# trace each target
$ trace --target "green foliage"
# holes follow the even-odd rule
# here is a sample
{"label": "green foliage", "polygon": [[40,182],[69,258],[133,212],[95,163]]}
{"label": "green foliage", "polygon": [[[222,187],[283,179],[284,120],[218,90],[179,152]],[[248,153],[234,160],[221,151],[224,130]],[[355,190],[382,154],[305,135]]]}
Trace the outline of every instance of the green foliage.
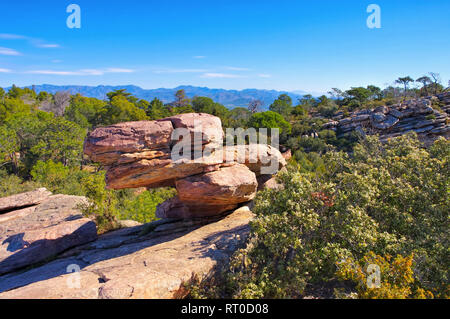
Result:
{"label": "green foliage", "polygon": [[[340,290],[336,290],[336,295],[342,298],[351,298],[356,297],[362,299],[425,299],[434,297],[432,293],[416,286],[420,285],[414,280],[413,261],[414,254],[404,257],[398,254],[394,259],[391,255],[381,256],[377,255],[371,252],[366,255],[360,261],[356,262],[351,258],[345,260],[337,263],[337,278],[344,281],[350,281],[356,284],[356,288],[357,294],[346,294]],[[368,265],[376,265],[380,271],[380,287],[368,287],[367,282],[372,280],[369,276],[374,276],[373,272],[368,274]]]}
{"label": "green foliage", "polygon": [[112,95],[110,102],[106,106],[102,115],[102,123],[107,125],[130,121],[137,121],[144,120],[148,119],[145,110],[139,108],[134,104],[127,99],[127,97],[122,94]]}
{"label": "green foliage", "polygon": [[[265,190],[257,194],[253,211],[258,215],[251,225],[251,232],[248,246],[236,253],[216,293],[223,296],[238,298],[292,298],[303,297],[319,286],[332,286],[337,284],[336,277],[337,265],[343,261],[361,260],[373,253],[380,256],[409,256],[414,253],[411,282],[409,277],[396,281],[396,273],[408,270],[411,264],[400,258],[379,265],[385,272],[386,291],[379,293],[383,297],[419,297],[430,296],[427,291],[440,298],[448,298],[449,240],[448,227],[449,187],[450,177],[448,168],[450,142],[441,138],[428,150],[421,148],[416,136],[411,134],[388,141],[384,146],[374,136],[355,146],[352,157],[342,152],[329,152],[323,157],[325,170],[322,174],[300,173],[295,167],[278,175],[279,182],[285,187],[281,190]],[[340,280],[353,279],[341,275]],[[359,296],[365,296],[360,289]]]}
{"label": "green foliage", "polygon": [[4,197],[20,193],[31,191],[41,187],[41,185],[33,181],[26,181],[22,180],[18,175],[9,174],[4,170],[0,170],[0,197]]}
{"label": "green foliage", "polygon": [[84,178],[85,178],[90,174],[86,171],[83,171],[75,167],[69,167],[65,166],[60,162],[55,163],[51,160],[44,162],[39,160],[31,171],[31,175],[34,181],[45,187],[49,190],[56,194],[78,195],[80,196],[84,194],[81,184]]}
{"label": "green foliage", "polygon": [[16,136],[13,146],[10,150],[14,149],[20,153],[20,159],[18,163],[24,175],[27,176],[32,168],[38,160],[50,160],[62,162],[65,166],[75,165],[79,163],[81,159],[83,141],[86,131],[74,123],[66,120],[60,117],[54,117],[53,114],[40,111],[25,113],[15,113],[9,116],[5,122],[4,126],[10,137]]}
{"label": "green foliage", "polygon": [[193,110],[200,113],[207,113],[216,116],[220,118],[224,127],[229,127],[229,110],[224,106],[218,103],[215,103],[211,98],[205,97],[194,97],[191,102]]}
{"label": "green foliage", "polygon": [[292,111],[292,99],[286,94],[281,94],[269,107],[270,111],[272,111],[280,114],[284,116],[285,117],[289,115]]}
{"label": "green foliage", "polygon": [[145,191],[138,195],[124,200],[121,206],[120,212],[118,217],[123,220],[131,219],[143,223],[147,223],[153,221],[157,219],[155,215],[157,205],[172,197],[176,195],[175,189],[162,188],[160,189],[154,189]]}
{"label": "green foliage", "polygon": [[171,116],[171,114],[169,110],[160,99],[154,98],[150,103],[147,109],[146,113],[149,118],[149,119],[154,120],[160,119]]}
{"label": "green foliage", "polygon": [[90,200],[90,203],[82,206],[83,213],[87,216],[92,217],[96,220],[98,231],[101,233],[117,228],[117,217],[119,213],[117,209],[118,201],[114,191],[106,189],[105,178],[105,173],[102,171],[97,173],[86,176],[81,183],[84,195]]}
{"label": "green foliage", "polygon": [[70,104],[65,110],[64,116],[67,120],[75,123],[84,128],[89,128],[95,127],[101,124],[100,119],[101,114],[105,112],[106,102],[93,98],[84,97],[78,94],[71,97]]}
{"label": "green foliage", "polygon": [[284,134],[289,134],[291,131],[291,125],[285,120],[281,114],[271,111],[256,113],[251,116],[248,122],[248,127],[252,127],[256,129],[263,128],[278,128],[281,134],[286,133]]}

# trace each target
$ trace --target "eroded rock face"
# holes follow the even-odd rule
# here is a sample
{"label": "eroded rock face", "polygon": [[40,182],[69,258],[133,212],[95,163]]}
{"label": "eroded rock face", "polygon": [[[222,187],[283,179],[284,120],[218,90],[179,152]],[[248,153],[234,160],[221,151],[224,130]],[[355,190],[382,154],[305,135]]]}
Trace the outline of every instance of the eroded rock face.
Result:
{"label": "eroded rock face", "polygon": [[216,216],[221,214],[224,212],[230,211],[237,208],[238,204],[219,204],[191,203],[185,204],[187,203],[182,202],[178,196],[176,196],[158,205],[156,211],[156,215],[158,218],[181,219],[190,219],[198,217],[203,217]]}
{"label": "eroded rock face", "polygon": [[2,212],[16,209],[29,206],[36,205],[40,203],[49,197],[52,193],[45,188],[40,188],[33,191],[19,194],[6,197],[0,198],[0,215]]}
{"label": "eroded rock face", "polygon": [[237,164],[232,166],[220,168],[219,170],[199,175],[189,177],[177,180],[176,187],[180,200],[187,204],[194,204],[199,203],[220,205],[229,204],[236,204],[246,202],[252,200],[255,195],[257,187],[256,175],[244,165]]}
{"label": "eroded rock face", "polygon": [[159,206],[157,216],[164,218],[191,218],[197,216],[208,216],[236,208],[238,204],[249,201],[255,196],[258,184],[255,176],[264,175],[271,176],[286,165],[286,160],[278,150],[268,145],[259,144],[230,146],[223,147],[223,133],[220,118],[211,115],[199,113],[191,113],[178,115],[156,121],[148,121],[124,123],[97,129],[88,136],[85,143],[85,151],[92,159],[105,165],[107,187],[112,189],[135,188],[142,187],[151,188],[172,186],[177,188],[178,196]]}
{"label": "eroded rock face", "polygon": [[208,114],[202,113],[188,113],[184,114],[177,115],[160,120],[158,121],[170,121],[175,129],[183,128],[188,129],[191,134],[191,142],[193,142],[196,134],[202,138],[202,144],[212,144],[216,147],[221,146],[223,142],[223,133],[222,126],[220,118]]}
{"label": "eroded rock face", "polygon": [[170,146],[173,129],[171,122],[165,121],[140,121],[134,122],[121,123],[105,127],[97,128],[87,136],[84,146],[84,151],[93,161],[102,163],[104,165],[110,165],[120,160],[124,162],[129,162],[133,160],[158,158],[170,156]]}
{"label": "eroded rock face", "polygon": [[248,145],[225,146],[223,149],[223,161],[229,163],[233,161],[239,163],[244,164],[253,172],[258,176],[260,175],[275,174],[287,164],[285,159],[280,151],[269,145],[261,144],[254,144]]}
{"label": "eroded rock face", "polygon": [[55,255],[69,248],[95,240],[97,236],[96,224],[88,218],[84,218],[79,210],[78,205],[86,202],[85,197],[62,195],[53,195],[48,197],[37,205],[23,209],[16,210],[0,216],[0,274],[2,274],[37,263]]}
{"label": "eroded rock face", "polygon": [[[248,223],[254,216],[247,207],[242,207],[218,221],[205,218],[186,221],[174,220],[162,220],[146,225],[121,229],[101,236],[95,241],[68,251],[57,259],[45,265],[23,272],[13,273],[0,277],[0,298],[40,299],[73,298],[95,299],[100,298],[110,299],[115,298],[127,299],[160,298],[180,298],[186,294],[183,284],[195,276],[202,278],[216,266],[227,262],[229,258],[245,241],[249,231]],[[148,233],[142,234],[143,228],[152,226]],[[77,269],[81,271],[73,273]]]}
{"label": "eroded rock face", "polygon": [[[450,91],[436,96],[410,100],[403,103],[390,106],[381,106],[371,110],[365,110],[354,112],[350,117],[342,119],[342,115],[340,115],[332,121],[323,126],[324,129],[330,129],[337,132],[338,137],[343,137],[355,131],[364,136],[375,134],[379,135],[381,141],[402,135],[408,132],[416,132],[425,145],[429,145],[440,136],[450,139],[450,127],[448,114],[450,114]],[[432,105],[432,101],[441,103],[440,109],[433,109]]]}

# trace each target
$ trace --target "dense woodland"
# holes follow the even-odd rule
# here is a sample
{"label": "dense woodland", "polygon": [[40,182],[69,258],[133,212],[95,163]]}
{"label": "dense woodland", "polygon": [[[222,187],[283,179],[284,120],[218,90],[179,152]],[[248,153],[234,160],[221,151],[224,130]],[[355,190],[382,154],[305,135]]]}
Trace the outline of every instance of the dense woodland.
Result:
{"label": "dense woodland", "polygon": [[[224,127],[280,128],[281,144],[291,149],[293,154],[288,171],[279,175],[284,191],[264,190],[257,195],[250,245],[236,253],[229,268],[215,278],[192,287],[192,297],[225,297],[246,298],[279,297],[297,298],[309,295],[321,295],[345,298],[408,298],[449,297],[449,241],[448,232],[450,142],[441,139],[428,149],[424,149],[414,135],[407,135],[381,145],[375,136],[364,139],[356,135],[338,139],[334,131],[320,129],[335,114],[347,115],[352,111],[397,103],[401,100],[445,92],[438,74],[431,73],[418,79],[403,77],[396,80],[397,85],[382,89],[375,86],[357,87],[344,91],[334,88],[329,94],[317,98],[307,95],[296,102],[283,93],[264,112],[262,102],[255,100],[247,106],[230,110],[206,97],[187,98],[182,89],[175,94],[173,102],[166,104],[156,98],[151,101],[136,98],[124,90],[109,92],[106,101],[62,92],[51,94],[14,86],[7,92],[0,88],[0,197],[44,187],[55,193],[87,196],[94,205],[83,207],[84,213],[95,217],[101,232],[115,229],[118,220],[129,219],[145,222],[155,220],[156,205],[174,195],[174,190],[167,188],[151,190],[106,190],[103,169],[83,156],[83,142],[87,133],[97,127],[128,121],[155,120],[182,113],[203,112],[220,117]],[[382,289],[368,289],[362,283],[366,278],[363,269],[369,263],[379,264],[386,275],[382,277]]]}

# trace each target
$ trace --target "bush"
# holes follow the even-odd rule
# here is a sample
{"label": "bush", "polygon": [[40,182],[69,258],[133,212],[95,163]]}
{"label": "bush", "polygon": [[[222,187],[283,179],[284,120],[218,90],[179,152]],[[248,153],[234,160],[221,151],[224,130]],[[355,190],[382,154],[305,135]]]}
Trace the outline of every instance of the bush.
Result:
{"label": "bush", "polygon": [[157,219],[155,215],[157,205],[172,197],[176,195],[175,189],[163,188],[158,189],[154,189],[145,191],[138,195],[124,200],[119,214],[119,218],[123,220],[130,219],[143,223],[147,223],[153,221]]}
{"label": "bush", "polygon": [[24,181],[19,177],[15,175],[8,175],[6,171],[0,169],[0,197],[4,197],[12,195],[26,192],[34,190],[38,188],[43,187],[38,183],[30,181]]}
{"label": "bush", "polygon": [[[310,294],[316,287],[334,287],[353,277],[342,275],[337,279],[337,264],[343,261],[361,260],[372,254],[384,256],[379,265],[387,279],[383,282],[390,284],[385,292],[377,292],[382,297],[410,297],[431,296],[427,291],[440,298],[448,298],[449,240],[448,226],[449,188],[449,156],[450,142],[442,138],[428,150],[421,148],[416,135],[411,134],[391,140],[383,146],[374,136],[355,146],[353,156],[340,152],[330,152],[323,156],[325,173],[321,175],[302,173],[293,168],[278,175],[279,182],[285,186],[283,190],[265,190],[257,194],[254,210],[257,216],[251,223],[251,232],[248,246],[235,254],[217,293],[222,296],[238,298],[298,298]],[[394,271],[412,269],[412,279],[405,278],[399,282],[394,280]],[[377,297],[362,290],[352,290],[362,297]],[[413,254],[412,264],[395,266]],[[391,262],[387,256],[405,256]]]}
{"label": "bush", "polygon": [[[413,298],[417,299],[434,298],[432,293],[416,287],[417,284],[413,276],[413,253],[409,256],[405,257],[398,255],[394,259],[389,255],[382,257],[371,252],[365,256],[358,262],[356,262],[350,258],[342,262],[338,263],[337,277],[342,280],[350,281],[356,284],[357,297],[363,299],[400,299]],[[342,290],[336,290],[336,295],[344,298],[353,297],[355,294],[349,296],[342,292]],[[368,274],[370,265],[376,265],[370,274]],[[378,282],[374,277],[378,275]],[[368,286],[368,282],[375,285]]]}
{"label": "bush", "polygon": [[51,160],[44,162],[39,160],[30,172],[34,181],[42,185],[55,194],[59,194],[76,195],[80,196],[84,194],[81,184],[82,179],[89,175],[89,173],[78,168],[72,167],[70,168],[65,166],[59,162],[56,163]]}

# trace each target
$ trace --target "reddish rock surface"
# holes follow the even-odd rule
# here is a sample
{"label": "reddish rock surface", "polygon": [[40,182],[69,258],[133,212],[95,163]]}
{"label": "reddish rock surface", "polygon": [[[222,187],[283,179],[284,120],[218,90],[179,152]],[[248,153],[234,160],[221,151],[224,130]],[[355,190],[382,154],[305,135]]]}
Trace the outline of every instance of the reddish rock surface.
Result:
{"label": "reddish rock surface", "polygon": [[[106,169],[106,184],[109,189],[119,189],[145,187],[150,188],[170,186],[176,186],[179,196],[161,205],[156,213],[162,218],[189,218],[197,216],[208,216],[236,208],[238,204],[250,201],[256,194],[257,185],[256,176],[273,174],[286,165],[286,161],[278,150],[268,145],[258,144],[223,147],[223,133],[220,118],[211,115],[200,113],[188,113],[174,116],[156,121],[129,122],[97,129],[88,136],[85,143],[85,152],[92,160],[102,163]],[[201,143],[195,144],[192,138],[201,138]],[[184,132],[175,131],[184,128]],[[200,148],[194,148],[199,144]]]}
{"label": "reddish rock surface", "polygon": [[257,182],[255,174],[248,169],[245,165],[239,164],[228,167],[224,167],[216,171],[180,179],[176,181],[176,187],[180,200],[186,204],[196,204],[200,203],[205,204],[223,205],[243,203],[252,200],[256,194]]}
{"label": "reddish rock surface", "polygon": [[97,128],[87,136],[84,146],[84,151],[93,161],[102,163],[104,165],[109,165],[114,163],[122,157],[122,161],[129,159],[131,156],[137,159],[142,158],[155,158],[169,155],[171,136],[173,129],[171,122],[165,121],[140,121],[138,122],[129,122],[112,125],[112,126]]}
{"label": "reddish rock surface", "polygon": [[31,206],[32,205],[36,205],[40,203],[49,197],[52,193],[45,188],[40,188],[33,191],[14,195],[6,197],[0,198],[0,215],[3,212],[23,207]]}
{"label": "reddish rock surface", "polygon": [[[78,205],[86,202],[85,197],[62,195],[49,196],[38,205],[12,211],[4,215],[0,215],[0,274],[31,265],[37,263],[75,246],[89,242],[97,238],[96,224],[88,218],[84,218],[79,210]],[[16,197],[25,196],[20,194]]]}

